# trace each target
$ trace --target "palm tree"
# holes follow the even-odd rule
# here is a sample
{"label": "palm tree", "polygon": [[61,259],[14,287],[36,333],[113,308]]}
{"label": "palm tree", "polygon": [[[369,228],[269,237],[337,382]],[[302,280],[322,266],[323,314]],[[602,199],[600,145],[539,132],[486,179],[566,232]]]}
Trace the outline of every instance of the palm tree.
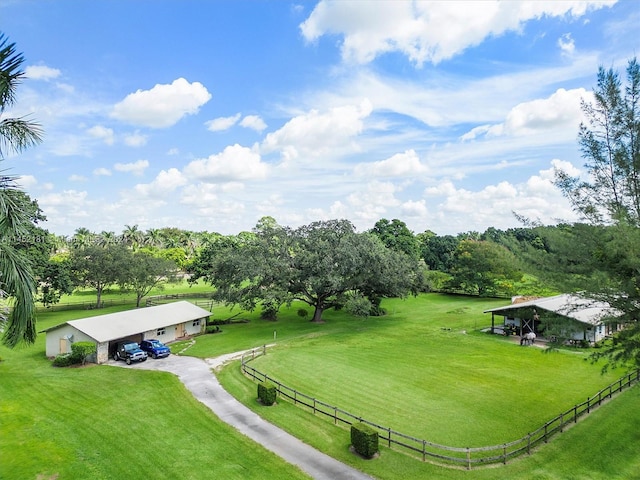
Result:
{"label": "palm tree", "polygon": [[8,43],[4,34],[0,33],[0,150],[0,159],[4,158],[6,151],[18,153],[29,147],[42,142],[42,131],[40,125],[23,117],[15,118],[1,118],[2,114],[15,103],[15,92],[18,85],[24,76],[24,72],[20,68],[24,60],[22,54],[16,53],[15,43]]}
{"label": "palm tree", "polygon": [[164,240],[162,236],[162,232],[158,229],[148,229],[144,235],[144,239],[143,244],[148,247],[155,247],[159,248],[163,246]]}
{"label": "palm tree", "polygon": [[137,251],[139,247],[144,241],[144,233],[139,229],[137,224],[132,226],[126,225],[121,235],[121,239],[123,244],[129,247],[134,251]]}
{"label": "palm tree", "polygon": [[112,231],[102,231],[97,237],[96,241],[99,246],[106,247],[113,246],[118,243],[118,238],[116,234]]}
{"label": "palm tree", "polygon": [[85,248],[89,246],[94,242],[96,235],[88,229],[84,227],[81,227],[76,229],[71,239],[71,244],[74,249],[81,249]]}
{"label": "palm tree", "polygon": [[[3,328],[3,343],[12,348],[21,342],[34,343],[36,336],[34,300],[35,283],[28,258],[13,246],[15,241],[28,232],[27,228],[31,222],[28,215],[29,207],[25,202],[25,196],[18,187],[14,177],[1,175],[0,169],[0,295],[12,297],[12,309],[8,317],[0,315],[0,322]],[[16,52],[15,43],[8,43],[4,34],[0,33],[0,162],[4,160],[6,153],[19,153],[25,149],[42,141],[42,132],[40,125],[22,117],[16,118],[4,117],[5,111],[15,103],[15,91],[24,75],[21,66],[24,60],[22,54]]]}

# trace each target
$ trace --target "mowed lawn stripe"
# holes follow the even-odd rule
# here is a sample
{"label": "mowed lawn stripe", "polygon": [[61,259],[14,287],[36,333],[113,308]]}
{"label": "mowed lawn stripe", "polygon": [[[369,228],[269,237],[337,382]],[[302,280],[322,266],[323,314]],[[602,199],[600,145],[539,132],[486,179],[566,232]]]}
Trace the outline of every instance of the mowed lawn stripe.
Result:
{"label": "mowed lawn stripe", "polygon": [[620,370],[601,376],[599,368],[584,360],[585,356],[569,352],[546,353],[536,347],[523,347],[486,334],[472,334],[435,328],[428,320],[399,322],[389,318],[390,328],[377,327],[374,335],[366,334],[301,339],[282,348],[277,348],[255,361],[254,366],[293,388],[381,425],[434,442],[454,446],[482,446],[514,440],[526,434],[618,378]]}
{"label": "mowed lawn stripe", "polygon": [[[40,335],[34,347],[9,350],[0,346],[0,479],[15,479],[56,478],[60,480],[131,478],[178,479],[217,479],[310,478],[298,470],[222,422],[188,392],[175,376],[165,373],[93,365],[82,368],[54,368],[44,356],[44,335]],[[60,316],[56,314],[50,322],[40,322],[39,329],[59,322]]]}

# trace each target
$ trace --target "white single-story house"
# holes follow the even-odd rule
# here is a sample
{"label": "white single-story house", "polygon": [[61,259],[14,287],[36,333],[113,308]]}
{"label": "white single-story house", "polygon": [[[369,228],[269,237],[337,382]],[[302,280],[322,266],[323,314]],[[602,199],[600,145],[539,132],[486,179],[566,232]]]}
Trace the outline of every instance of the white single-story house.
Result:
{"label": "white single-story house", "polygon": [[74,320],[46,329],[46,352],[47,358],[71,352],[71,344],[80,341],[95,342],[97,346],[96,363],[104,363],[114,352],[118,342],[127,341],[139,342],[145,339],[155,338],[165,343],[184,338],[204,332],[210,312],[187,301],[181,301],[172,303]]}
{"label": "white single-story house", "polygon": [[567,331],[569,339],[577,341],[585,340],[591,343],[600,341],[620,329],[621,325],[609,322],[605,323],[603,319],[618,316],[617,312],[607,303],[569,294],[556,295],[558,296],[529,299],[515,296],[510,305],[487,310],[483,313],[491,312],[492,316],[492,324],[491,331],[495,333],[495,315],[504,316],[503,325],[497,328],[502,331],[506,328],[511,328],[520,336],[529,332],[540,333],[541,322],[547,317],[565,318],[569,321]]}

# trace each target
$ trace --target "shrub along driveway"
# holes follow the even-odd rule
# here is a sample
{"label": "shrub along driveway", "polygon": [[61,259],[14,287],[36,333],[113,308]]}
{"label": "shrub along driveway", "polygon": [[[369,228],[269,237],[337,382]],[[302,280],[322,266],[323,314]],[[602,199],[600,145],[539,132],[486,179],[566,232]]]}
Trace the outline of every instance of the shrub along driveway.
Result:
{"label": "shrub along driveway", "polygon": [[239,402],[226,391],[222,387],[211,370],[241,353],[226,355],[217,358],[204,360],[193,357],[171,355],[167,358],[136,363],[128,366],[122,362],[109,361],[108,364],[129,368],[163,371],[175,374],[196,399],[213,411],[219,418],[288,462],[295,465],[316,479],[323,480],[343,479],[372,480],[369,476],[330,457],[313,448],[277,427],[267,422]]}

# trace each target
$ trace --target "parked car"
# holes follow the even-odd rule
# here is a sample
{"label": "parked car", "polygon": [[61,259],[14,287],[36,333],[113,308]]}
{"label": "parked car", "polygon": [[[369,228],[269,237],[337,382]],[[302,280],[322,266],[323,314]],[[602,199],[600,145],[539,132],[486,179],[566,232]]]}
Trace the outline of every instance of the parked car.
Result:
{"label": "parked car", "polygon": [[135,361],[141,362],[147,360],[147,353],[140,349],[139,343],[134,342],[122,342],[117,344],[117,347],[113,357],[116,361],[120,360],[124,360],[128,365]]}
{"label": "parked car", "polygon": [[170,348],[168,347],[158,340],[154,339],[149,339],[147,340],[143,340],[140,345],[140,348],[153,358],[155,359],[158,358],[166,357],[170,355]]}

